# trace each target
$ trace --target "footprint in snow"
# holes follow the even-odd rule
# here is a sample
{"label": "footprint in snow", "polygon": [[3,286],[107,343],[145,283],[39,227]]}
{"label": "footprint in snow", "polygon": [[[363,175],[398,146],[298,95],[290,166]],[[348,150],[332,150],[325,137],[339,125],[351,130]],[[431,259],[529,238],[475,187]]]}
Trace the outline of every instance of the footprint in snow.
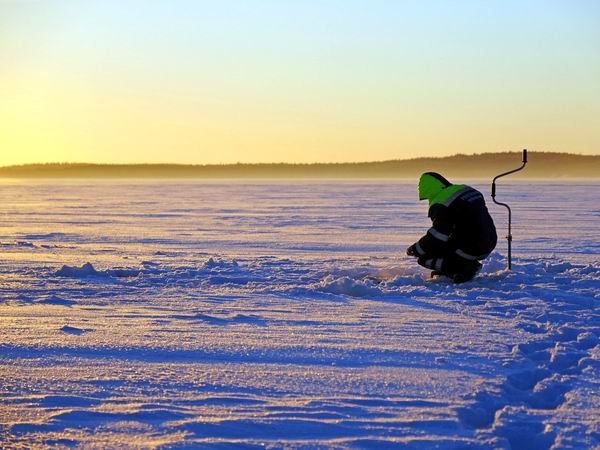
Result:
{"label": "footprint in snow", "polygon": [[61,331],[68,334],[77,335],[81,335],[92,330],[87,329],[83,329],[66,325],[60,328],[60,332]]}
{"label": "footprint in snow", "polygon": [[234,324],[248,324],[260,326],[266,326],[266,320],[258,316],[252,315],[239,314],[232,316],[228,316],[222,317],[212,316],[204,314],[198,314],[196,315],[189,318],[191,318],[205,322],[214,325],[224,326]]}
{"label": "footprint in snow", "polygon": [[67,306],[69,307],[73,305],[77,304],[77,302],[52,295],[40,300],[39,300],[34,303],[46,305]]}

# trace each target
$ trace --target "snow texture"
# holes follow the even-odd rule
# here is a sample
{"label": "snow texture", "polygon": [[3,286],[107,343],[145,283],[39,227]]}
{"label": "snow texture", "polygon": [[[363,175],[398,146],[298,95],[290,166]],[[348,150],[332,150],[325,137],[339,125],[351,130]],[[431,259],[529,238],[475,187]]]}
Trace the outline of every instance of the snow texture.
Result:
{"label": "snow texture", "polygon": [[[475,281],[455,286],[443,278],[432,279],[403,252],[427,228],[426,205],[417,202],[414,183],[398,182],[73,182],[13,181],[1,185],[0,372],[0,447],[241,448],[580,449],[600,447],[600,289],[598,184],[586,183],[502,184],[497,195],[514,208],[514,271],[507,271],[503,238]],[[490,205],[502,238],[505,232],[506,211]]]}

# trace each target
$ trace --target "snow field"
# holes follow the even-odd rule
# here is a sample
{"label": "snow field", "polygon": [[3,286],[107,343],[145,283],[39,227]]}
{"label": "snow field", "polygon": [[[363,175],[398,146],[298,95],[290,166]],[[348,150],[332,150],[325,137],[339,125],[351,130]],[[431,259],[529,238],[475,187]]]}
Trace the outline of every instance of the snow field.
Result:
{"label": "snow field", "polygon": [[[508,449],[593,448],[600,445],[600,325],[597,308],[600,299],[599,224],[593,184],[503,185],[498,192],[515,208],[515,271],[505,272],[503,241],[474,282],[455,287],[443,279],[432,280],[402,252],[427,226],[425,207],[415,202],[412,184],[363,182],[343,183],[89,183],[67,183],[18,183],[3,185],[2,200],[0,307],[0,438],[5,446],[191,447],[223,448],[230,444],[251,448],[503,448]],[[504,211],[489,207],[501,228]]]}

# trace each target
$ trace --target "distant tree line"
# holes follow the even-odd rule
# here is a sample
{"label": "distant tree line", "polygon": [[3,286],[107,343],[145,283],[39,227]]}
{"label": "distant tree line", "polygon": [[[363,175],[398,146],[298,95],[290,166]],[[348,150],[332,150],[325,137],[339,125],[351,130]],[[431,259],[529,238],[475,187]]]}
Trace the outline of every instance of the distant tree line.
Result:
{"label": "distant tree line", "polygon": [[[245,178],[413,178],[426,171],[437,171],[449,177],[472,178],[489,178],[500,172],[517,167],[521,160],[521,152],[504,152],[467,155],[461,154],[447,157],[381,161],[376,162],[293,164],[282,163],[260,164],[189,165],[175,164],[107,164],[63,163],[31,164],[0,167],[0,177],[7,178],[186,178],[190,179]],[[540,152],[530,151],[528,168],[514,176],[520,178],[600,178],[600,155],[580,155],[564,153]]]}

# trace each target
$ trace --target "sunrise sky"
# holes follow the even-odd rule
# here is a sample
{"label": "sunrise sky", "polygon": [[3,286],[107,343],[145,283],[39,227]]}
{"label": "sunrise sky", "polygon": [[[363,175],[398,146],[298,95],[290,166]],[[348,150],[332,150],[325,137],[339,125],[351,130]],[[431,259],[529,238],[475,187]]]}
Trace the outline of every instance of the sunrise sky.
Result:
{"label": "sunrise sky", "polygon": [[168,162],[191,163],[359,161],[522,149],[600,154],[600,2],[595,0],[418,1],[384,0],[288,0],[0,1],[0,165],[36,162]]}

